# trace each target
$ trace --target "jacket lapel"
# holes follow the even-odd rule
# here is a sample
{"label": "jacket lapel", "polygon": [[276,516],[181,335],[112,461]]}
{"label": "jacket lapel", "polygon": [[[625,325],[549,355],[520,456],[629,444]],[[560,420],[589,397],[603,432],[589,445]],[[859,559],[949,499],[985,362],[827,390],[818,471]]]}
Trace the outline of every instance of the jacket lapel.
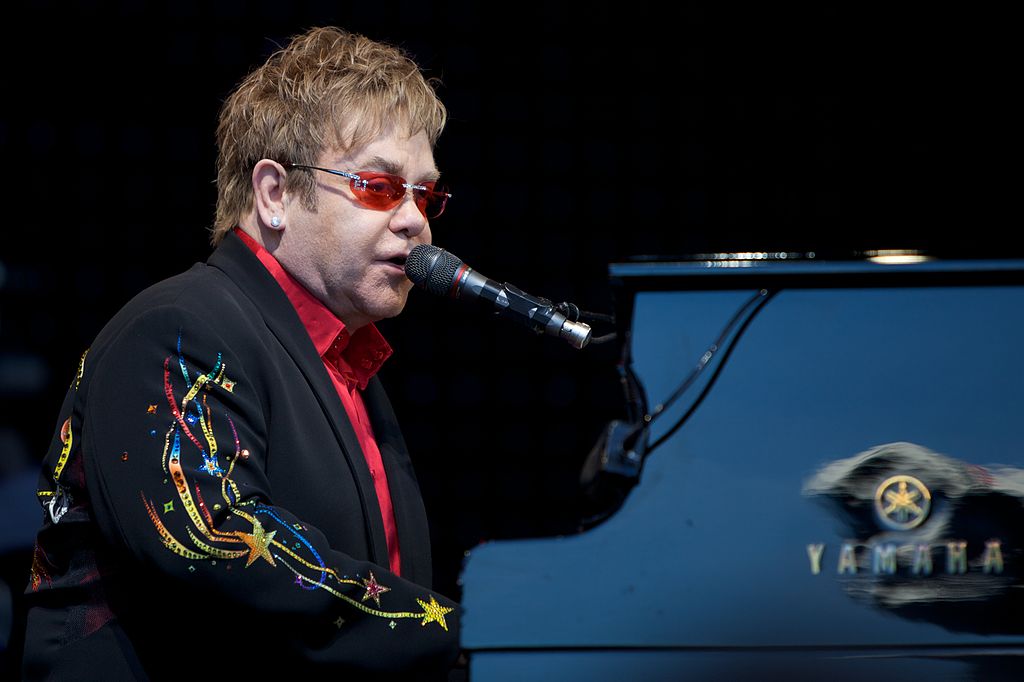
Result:
{"label": "jacket lapel", "polygon": [[223,271],[258,305],[269,328],[292,358],[309,384],[332,428],[353,476],[357,481],[372,561],[383,566],[388,566],[388,554],[381,512],[374,490],[374,486],[365,457],[349,419],[310,337],[284,292],[251,250],[232,232],[227,235],[208,260],[208,264]]}
{"label": "jacket lapel", "polygon": [[394,512],[401,557],[401,576],[426,587],[431,587],[432,567],[431,563],[429,529],[426,522],[426,514],[411,460],[395,414],[379,378],[375,376],[370,380],[364,393],[364,400],[385,468]]}

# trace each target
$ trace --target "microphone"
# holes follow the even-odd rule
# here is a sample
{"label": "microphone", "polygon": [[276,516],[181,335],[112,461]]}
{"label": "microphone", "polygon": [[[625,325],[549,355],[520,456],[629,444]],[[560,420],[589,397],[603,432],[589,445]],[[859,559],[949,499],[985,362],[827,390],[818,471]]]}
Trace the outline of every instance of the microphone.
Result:
{"label": "microphone", "polygon": [[405,269],[406,276],[417,286],[433,294],[457,299],[480,300],[492,305],[500,315],[525,325],[539,334],[546,334],[564,339],[575,348],[581,349],[590,341],[591,329],[589,325],[569,319],[559,308],[547,299],[532,296],[507,283],[499,283],[482,275],[466,265],[451,253],[432,245],[422,244],[413,248],[406,260]]}

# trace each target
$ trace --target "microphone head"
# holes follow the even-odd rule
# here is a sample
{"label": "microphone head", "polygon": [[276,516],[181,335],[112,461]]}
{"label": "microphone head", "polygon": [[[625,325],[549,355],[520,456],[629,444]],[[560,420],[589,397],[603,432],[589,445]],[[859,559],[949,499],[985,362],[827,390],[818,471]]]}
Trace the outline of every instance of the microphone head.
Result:
{"label": "microphone head", "polygon": [[437,295],[444,296],[449,292],[458,270],[463,264],[461,260],[450,253],[433,245],[422,244],[413,248],[406,260],[405,269],[406,276],[417,286]]}

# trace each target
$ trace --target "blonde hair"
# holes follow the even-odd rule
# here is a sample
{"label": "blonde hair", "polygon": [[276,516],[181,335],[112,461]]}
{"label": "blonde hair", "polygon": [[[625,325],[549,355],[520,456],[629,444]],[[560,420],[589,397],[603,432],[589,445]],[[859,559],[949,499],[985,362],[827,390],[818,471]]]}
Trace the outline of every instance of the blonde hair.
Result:
{"label": "blonde hair", "polygon": [[[432,80],[428,81],[413,60],[401,49],[334,27],[318,27],[292,38],[288,45],[275,53],[241,82],[222,106],[217,129],[217,209],[210,241],[216,246],[252,207],[253,198],[251,175],[254,165],[264,157],[283,163],[315,163],[326,148],[335,148],[346,152],[364,146],[395,124],[412,135],[424,131],[433,147],[446,122],[447,111],[435,93]],[[315,210],[314,180],[309,173],[288,173],[286,189],[298,192],[307,208]]]}

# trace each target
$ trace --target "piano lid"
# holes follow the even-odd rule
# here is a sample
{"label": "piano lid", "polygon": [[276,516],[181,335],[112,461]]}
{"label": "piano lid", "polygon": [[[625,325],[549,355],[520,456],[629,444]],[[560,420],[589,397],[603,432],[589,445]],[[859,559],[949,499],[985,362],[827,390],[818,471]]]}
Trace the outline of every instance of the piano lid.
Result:
{"label": "piano lid", "polygon": [[741,252],[698,254],[679,256],[638,256],[608,265],[608,273],[612,285],[629,289],[723,289],[750,288],[755,281],[771,287],[901,286],[955,285],[1006,283],[1024,281],[1024,259],[1014,258],[991,259],[973,258],[952,259],[935,257],[919,251],[903,250],[877,250],[862,252],[845,257],[814,252]]}

